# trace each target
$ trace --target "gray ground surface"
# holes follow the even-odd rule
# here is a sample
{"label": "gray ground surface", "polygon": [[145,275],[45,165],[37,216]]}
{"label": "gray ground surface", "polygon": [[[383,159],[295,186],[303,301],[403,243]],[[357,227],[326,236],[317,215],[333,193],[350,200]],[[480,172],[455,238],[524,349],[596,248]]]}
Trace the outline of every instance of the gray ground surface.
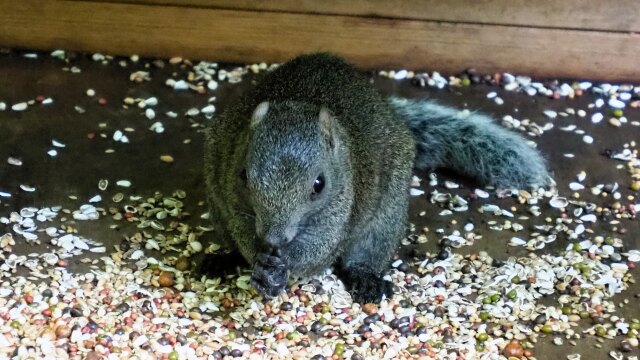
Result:
{"label": "gray ground surface", "polygon": [[[202,175],[202,127],[208,121],[202,115],[191,120],[183,115],[189,107],[204,107],[210,94],[200,95],[190,92],[176,92],[163,84],[173,71],[182,72],[178,67],[168,65],[163,69],[151,68],[154,81],[136,84],[129,81],[129,74],[136,68],[143,68],[143,62],[123,68],[116,64],[102,65],[82,56],[72,62],[82,70],[78,74],[62,71],[63,61],[44,56],[36,60],[14,54],[0,54],[0,99],[9,105],[34,98],[40,95],[55,99],[52,105],[36,105],[23,112],[0,111],[0,190],[13,192],[13,197],[0,199],[0,216],[26,206],[45,206],[58,205],[75,208],[98,192],[97,185],[99,179],[130,179],[139,194],[161,191],[169,193],[178,188],[189,191],[188,201],[204,200]],[[536,140],[547,159],[562,193],[570,195],[567,185],[581,169],[587,172],[587,184],[619,182],[623,197],[634,192],[629,190],[630,178],[626,170],[615,169],[621,162],[608,159],[600,154],[604,148],[619,148],[626,142],[640,139],[640,127],[625,125],[618,129],[603,122],[595,126],[589,120],[570,117],[553,120],[557,126]],[[587,110],[587,104],[593,101],[592,95],[572,99],[555,100],[505,92],[499,88],[479,85],[454,91],[415,87],[407,81],[401,82],[378,78],[374,81],[383,93],[416,97],[430,96],[451,105],[485,111],[498,117],[508,114],[543,124],[548,121],[541,112],[547,109],[561,111],[568,107]],[[439,217],[440,208],[429,203],[427,196],[411,200],[410,217],[417,228],[460,228],[471,219],[485,236],[471,248],[462,248],[457,251],[468,252],[485,250],[498,259],[527,254],[524,249],[506,246],[513,233],[488,230],[487,217],[474,210],[454,215],[458,225],[451,225],[451,217]],[[616,347],[620,340],[607,341],[603,349],[595,349],[593,337],[578,341],[578,347],[553,345],[547,340],[536,346],[535,353],[539,359],[564,358],[566,354],[578,352],[588,359],[605,359],[610,348]],[[122,109],[122,101],[125,96],[144,97],[157,96],[160,102],[155,111],[167,130],[162,134],[156,134],[146,129],[154,122],[144,117],[139,109]],[[104,218],[99,221],[77,224],[86,233],[109,246],[121,240],[122,232],[109,230],[110,219]],[[243,89],[251,85],[248,75],[240,84],[223,84],[212,94],[218,97],[216,105],[219,111]],[[640,288],[637,284],[619,296],[617,300],[630,299],[630,304],[620,309],[618,314],[626,318],[640,318],[637,304]],[[622,236],[628,248],[640,248],[639,222],[635,220],[621,223],[626,232]],[[581,136],[560,131],[557,127],[576,123],[595,138],[594,144],[588,145],[581,141]],[[132,126],[136,132],[128,133],[130,144],[116,144],[111,139],[114,130]],[[53,158],[47,155],[53,138],[65,143],[67,148],[58,149],[59,155]],[[495,91],[506,100],[504,105],[498,105],[486,99],[486,93]],[[611,234],[611,226],[600,221],[594,228],[599,234]],[[437,236],[431,232],[425,249],[433,251],[437,248]],[[630,109],[624,112],[630,120],[640,120],[640,110]],[[10,156],[20,157],[24,164],[20,167],[12,166],[5,160]],[[561,238],[543,252],[566,247],[566,240]],[[32,193],[20,192],[19,184],[30,184],[38,189]],[[171,154],[176,160],[170,164],[159,162],[159,155]],[[38,251],[31,246],[18,244],[16,253]],[[107,200],[117,191],[112,185],[102,196]],[[163,112],[172,110],[180,115],[175,119],[167,118]],[[586,189],[582,193],[585,200],[597,200]],[[96,89],[97,95],[89,98],[85,93],[88,88]],[[555,217],[558,213],[545,204],[541,207]],[[468,195],[472,188],[465,185],[458,193]],[[98,97],[108,99],[107,105],[98,105]],[[78,105],[87,110],[81,115],[73,108]],[[71,266],[80,269],[79,259],[73,259]],[[565,152],[576,154],[574,159],[564,157]],[[114,148],[116,153],[104,154],[107,148]],[[597,199],[600,205],[614,201]],[[100,138],[99,133],[107,133],[108,139]],[[71,200],[68,195],[75,195],[81,200]],[[87,138],[90,133],[97,134],[94,139]],[[424,180],[428,178],[426,173],[419,173]],[[505,200],[503,204],[513,204],[513,200]],[[182,142],[186,139],[192,139],[188,145]],[[100,128],[99,123],[105,123],[107,128]]]}

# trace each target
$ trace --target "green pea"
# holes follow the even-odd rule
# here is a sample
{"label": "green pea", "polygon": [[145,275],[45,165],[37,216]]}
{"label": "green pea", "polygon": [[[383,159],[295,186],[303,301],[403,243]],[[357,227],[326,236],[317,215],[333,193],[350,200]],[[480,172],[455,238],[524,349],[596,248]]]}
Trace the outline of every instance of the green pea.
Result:
{"label": "green pea", "polygon": [[488,340],[488,334],[484,333],[480,333],[476,335],[476,339],[483,342],[487,340]]}
{"label": "green pea", "polygon": [[542,327],[541,331],[546,334],[550,334],[553,333],[553,329],[551,325],[547,324]]}
{"label": "green pea", "polygon": [[511,280],[511,282],[515,284],[519,284],[521,282],[521,278],[517,276],[514,276]]}
{"label": "green pea", "polygon": [[517,298],[517,293],[515,289],[514,289],[510,291],[509,291],[507,295],[509,299],[511,299],[512,300]]}
{"label": "green pea", "polygon": [[169,355],[169,360],[178,360],[179,358],[178,353],[176,351],[172,351]]}
{"label": "green pea", "polygon": [[579,316],[583,319],[585,319],[589,317],[589,313],[586,311],[581,311],[579,314]]}
{"label": "green pea", "polygon": [[623,111],[620,109],[616,109],[613,111],[613,115],[618,118],[623,116]]}
{"label": "green pea", "polygon": [[480,312],[479,317],[482,321],[484,321],[488,320],[490,316],[488,312]]}
{"label": "green pea", "polygon": [[493,294],[491,297],[491,302],[494,303],[498,302],[500,299],[500,295],[498,294]]}

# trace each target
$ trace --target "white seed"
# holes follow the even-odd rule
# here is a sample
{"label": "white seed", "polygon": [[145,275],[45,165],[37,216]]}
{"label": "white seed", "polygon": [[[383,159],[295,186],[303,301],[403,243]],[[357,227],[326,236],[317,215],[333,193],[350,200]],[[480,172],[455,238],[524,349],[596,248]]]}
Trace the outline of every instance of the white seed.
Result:
{"label": "white seed", "polygon": [[616,109],[624,109],[626,104],[622,101],[615,98],[611,98],[608,102],[608,105],[613,108]]}
{"label": "white seed", "polygon": [[113,135],[113,140],[118,142],[121,141],[124,135],[122,131],[120,130],[116,130]]}
{"label": "white seed", "polygon": [[586,187],[584,185],[577,182],[572,182],[569,184],[569,188],[574,191],[577,191],[582,190]]}
{"label": "white seed", "polygon": [[208,89],[212,90],[216,90],[218,87],[218,82],[214,80],[210,80],[207,84]]}
{"label": "white seed", "polygon": [[121,187],[125,187],[127,188],[131,186],[131,182],[128,180],[120,180],[116,182],[116,185]]}
{"label": "white seed", "polygon": [[151,120],[155,118],[156,116],[155,111],[153,109],[149,108],[147,108],[145,112],[145,116],[149,119]]}
{"label": "white seed", "polygon": [[563,197],[554,197],[550,200],[549,204],[554,208],[565,208],[569,204],[567,199]]}
{"label": "white seed", "polygon": [[22,160],[19,159],[14,157],[9,157],[7,160],[8,164],[16,166],[22,166],[23,163]]}
{"label": "white seed", "polygon": [[189,88],[189,84],[186,81],[182,80],[177,80],[179,81],[175,81],[175,82],[173,85],[174,90],[186,90]]}
{"label": "white seed", "polygon": [[474,193],[480,198],[484,198],[485,199],[489,197],[490,195],[489,193],[483,190],[479,189],[475,189]]}
{"label": "white seed", "polygon": [[555,119],[558,115],[556,111],[552,110],[547,110],[543,111],[544,115],[551,119]]}
{"label": "white seed", "polygon": [[148,250],[153,250],[151,249],[160,250],[160,248],[158,244],[155,240],[151,239],[148,239],[145,244],[145,248]]}
{"label": "white seed", "polygon": [[37,189],[36,188],[31,186],[22,184],[20,187],[23,191],[28,192],[33,192]]}
{"label": "white seed", "polygon": [[456,189],[460,187],[460,185],[454,182],[450,181],[445,181],[445,187],[449,189]]}
{"label": "white seed", "polygon": [[401,70],[396,73],[395,72],[394,79],[397,80],[401,80],[406,79],[408,73],[407,70],[403,70],[405,69]]}
{"label": "white seed", "polygon": [[601,122],[604,118],[604,115],[601,113],[594,113],[591,118],[592,123],[596,124],[597,123]]}
{"label": "white seed", "polygon": [[52,145],[55,147],[61,148],[65,148],[66,146],[66,145],[56,140],[52,140]]}
{"label": "white seed", "polygon": [[424,194],[424,191],[420,189],[415,188],[411,188],[410,191],[410,195],[413,196],[420,196]]}
{"label": "white seed", "polygon": [[583,135],[583,141],[588,144],[592,144],[594,142],[594,138],[593,137],[589,135],[585,135],[584,137]]}
{"label": "white seed", "polygon": [[211,104],[201,109],[201,112],[205,114],[212,114],[214,113],[216,108],[215,107],[215,106]]}
{"label": "white seed", "polygon": [[158,99],[155,97],[151,97],[144,100],[144,104],[148,106],[154,106],[158,104]]}
{"label": "white seed", "polygon": [[57,156],[58,153],[57,150],[53,149],[51,151],[50,149],[47,153],[49,156],[53,157]]}
{"label": "white seed", "polygon": [[203,248],[202,244],[198,241],[193,241],[189,243],[189,244],[191,248],[194,252],[200,252],[204,249]]}
{"label": "white seed", "polygon": [[12,109],[14,111],[23,111],[27,109],[28,108],[28,104],[26,102],[23,102],[12,105]]}

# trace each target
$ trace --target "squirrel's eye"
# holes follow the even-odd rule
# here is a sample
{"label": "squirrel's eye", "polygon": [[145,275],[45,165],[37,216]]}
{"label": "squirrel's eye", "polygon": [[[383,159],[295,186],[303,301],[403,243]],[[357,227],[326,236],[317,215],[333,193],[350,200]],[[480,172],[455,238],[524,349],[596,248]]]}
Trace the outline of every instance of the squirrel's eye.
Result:
{"label": "squirrel's eye", "polygon": [[240,174],[240,178],[244,186],[247,186],[248,179],[246,170],[244,169],[243,169]]}
{"label": "squirrel's eye", "polygon": [[325,184],[325,181],[323,175],[320,175],[314,180],[312,194],[315,195],[317,195],[321,193],[324,188]]}

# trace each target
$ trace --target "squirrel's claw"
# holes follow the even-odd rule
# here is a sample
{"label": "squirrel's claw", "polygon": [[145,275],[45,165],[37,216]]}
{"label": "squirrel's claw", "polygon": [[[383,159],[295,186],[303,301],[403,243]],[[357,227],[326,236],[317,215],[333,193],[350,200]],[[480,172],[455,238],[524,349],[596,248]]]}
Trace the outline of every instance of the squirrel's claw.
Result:
{"label": "squirrel's claw", "polygon": [[361,304],[370,303],[379,303],[382,299],[383,295],[388,298],[393,295],[393,284],[380,276],[369,272],[355,272],[350,274],[345,274],[341,278],[351,294],[354,301]]}
{"label": "squirrel's claw", "polygon": [[276,297],[285,289],[289,275],[289,271],[281,258],[264,254],[258,254],[256,257],[256,263],[253,272],[251,282],[252,284],[264,298],[269,299]]}

